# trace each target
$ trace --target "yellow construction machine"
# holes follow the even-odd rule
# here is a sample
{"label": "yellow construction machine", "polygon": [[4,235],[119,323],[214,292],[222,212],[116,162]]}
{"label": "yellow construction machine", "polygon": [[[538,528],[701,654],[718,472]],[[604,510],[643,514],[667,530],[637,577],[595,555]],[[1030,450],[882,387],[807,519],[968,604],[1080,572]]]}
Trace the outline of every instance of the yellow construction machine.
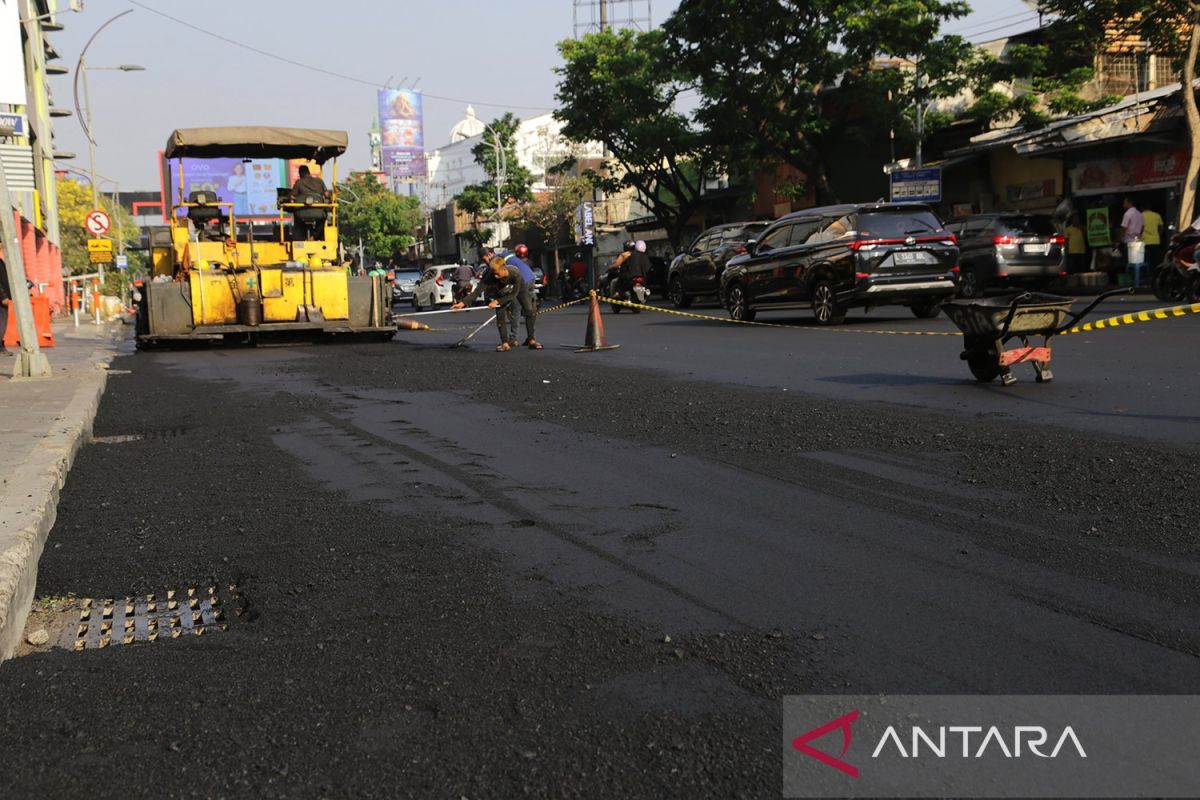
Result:
{"label": "yellow construction machine", "polygon": [[[385,275],[353,275],[340,263],[336,158],[347,149],[346,132],[268,127],[217,127],[174,130],[163,152],[164,205],[171,203],[166,225],[149,231],[152,278],[143,283],[137,303],[137,339],[139,346],[186,341],[240,341],[255,344],[265,339],[348,334],[388,339],[397,331],[391,317],[391,288]],[[257,179],[260,201],[265,178],[270,200],[248,207],[243,196],[225,194],[226,186],[196,181],[185,173],[185,163],[200,170],[219,161],[229,168],[228,186],[245,192],[244,181]],[[315,170],[333,159],[330,190],[321,191],[322,181],[297,182],[295,189],[288,185],[288,166],[300,163]]]}

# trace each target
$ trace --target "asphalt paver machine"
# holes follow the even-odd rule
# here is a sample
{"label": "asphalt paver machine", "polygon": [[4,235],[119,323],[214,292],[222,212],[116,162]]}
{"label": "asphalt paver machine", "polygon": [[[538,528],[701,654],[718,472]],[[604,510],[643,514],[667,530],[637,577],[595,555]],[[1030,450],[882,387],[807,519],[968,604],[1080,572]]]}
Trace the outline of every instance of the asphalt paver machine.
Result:
{"label": "asphalt paver machine", "polygon": [[[163,153],[164,204],[170,203],[165,225],[148,230],[152,277],[143,283],[137,303],[137,339],[139,346],[188,341],[229,341],[250,342],[349,334],[386,339],[397,331],[391,317],[391,289],[384,275],[352,275],[341,263],[338,242],[338,209],[336,159],[347,148],[348,138],[344,131],[257,127],[218,127],[174,130]],[[241,214],[212,187],[185,186],[185,159],[223,159],[242,164],[241,177],[252,167],[273,159],[319,165],[332,161],[330,192],[304,191],[298,197],[288,185],[275,187],[274,207]],[[284,184],[286,171],[275,180]]]}

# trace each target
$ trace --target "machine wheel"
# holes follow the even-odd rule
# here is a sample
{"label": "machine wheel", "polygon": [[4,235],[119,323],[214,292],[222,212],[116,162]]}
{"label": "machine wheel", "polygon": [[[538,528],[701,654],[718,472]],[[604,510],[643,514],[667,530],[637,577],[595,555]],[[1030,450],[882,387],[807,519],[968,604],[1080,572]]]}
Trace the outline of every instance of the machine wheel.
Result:
{"label": "machine wheel", "polygon": [[610,303],[610,310],[612,314],[616,314],[620,313],[622,307],[615,303]]}
{"label": "machine wheel", "polygon": [[960,280],[958,293],[960,297],[967,298],[974,298],[979,296],[982,292],[982,288],[978,273],[976,269],[972,267],[962,267],[960,274]]}
{"label": "machine wheel", "polygon": [[919,319],[932,319],[939,315],[941,308],[941,300],[933,300],[924,302],[911,304],[910,308],[915,317]]}
{"label": "machine wheel", "polygon": [[673,305],[677,308],[686,308],[690,307],[692,303],[692,299],[683,291],[682,282],[678,276],[671,280],[669,288],[669,297]]}
{"label": "machine wheel", "polygon": [[846,310],[837,299],[833,284],[827,279],[820,279],[813,288],[812,297],[812,306],[817,322],[822,325],[835,325],[844,322],[846,315]]}
{"label": "machine wheel", "polygon": [[727,296],[727,306],[732,319],[740,321],[753,321],[757,313],[750,308],[743,288],[739,283],[735,283],[728,289]]}

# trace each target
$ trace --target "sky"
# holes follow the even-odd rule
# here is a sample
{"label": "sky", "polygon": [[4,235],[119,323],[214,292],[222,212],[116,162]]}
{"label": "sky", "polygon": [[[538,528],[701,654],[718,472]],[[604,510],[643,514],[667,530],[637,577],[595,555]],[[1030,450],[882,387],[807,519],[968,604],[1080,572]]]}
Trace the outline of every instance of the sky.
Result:
{"label": "sky", "polygon": [[[99,27],[115,15],[133,9],[99,33],[86,53],[88,67],[145,66],[142,72],[88,71],[98,174],[116,180],[123,191],[155,190],[159,184],[157,154],[174,128],[222,125],[262,125],[340,129],[350,132],[350,149],[339,162],[339,175],[369,167],[368,132],[375,114],[375,87],[413,85],[425,92],[425,141],[430,150],[448,142],[449,132],[471,102],[482,119],[491,120],[509,110],[524,118],[554,108],[556,43],[573,35],[574,0],[512,0],[508,3],[412,0],[207,0],[200,4],[158,0],[85,0],[84,11],[59,15],[65,29],[50,36],[70,74],[50,77],[54,105],[71,110],[73,74],[82,48]],[[1036,16],[1022,0],[971,0],[972,14],[945,27],[978,42],[1036,26]],[[87,143],[76,118],[56,119],[56,149],[78,154],[70,165],[87,170]],[[653,23],[660,24],[680,0],[650,0]],[[297,67],[272,55],[344,76],[338,77]],[[232,43],[196,30],[212,31]]]}

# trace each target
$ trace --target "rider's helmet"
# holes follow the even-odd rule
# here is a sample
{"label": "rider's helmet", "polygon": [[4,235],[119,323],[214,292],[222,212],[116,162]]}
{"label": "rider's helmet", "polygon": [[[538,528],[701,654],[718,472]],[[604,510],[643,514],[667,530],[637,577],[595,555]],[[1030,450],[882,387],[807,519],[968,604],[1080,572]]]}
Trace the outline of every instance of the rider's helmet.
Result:
{"label": "rider's helmet", "polygon": [[523,244],[518,244],[515,248],[515,252],[517,256],[523,259],[527,258],[529,250],[527,246]]}
{"label": "rider's helmet", "polygon": [[637,240],[635,244],[635,248],[638,252],[645,253],[647,248],[646,244],[644,240]]}
{"label": "rider's helmet", "polygon": [[636,245],[634,241],[631,240],[624,243],[623,249],[627,252],[631,252],[635,249]]}

